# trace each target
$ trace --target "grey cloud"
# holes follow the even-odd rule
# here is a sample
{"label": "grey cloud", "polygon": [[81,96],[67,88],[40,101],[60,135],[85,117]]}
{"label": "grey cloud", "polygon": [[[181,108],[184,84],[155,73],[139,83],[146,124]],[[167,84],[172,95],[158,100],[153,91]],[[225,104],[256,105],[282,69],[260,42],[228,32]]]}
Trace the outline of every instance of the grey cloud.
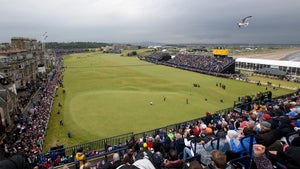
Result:
{"label": "grey cloud", "polygon": [[[48,41],[78,41],[135,42],[150,41],[172,43],[281,43],[300,43],[300,23],[297,17],[300,16],[300,3],[296,0],[266,0],[262,1],[256,0],[158,0],[113,0],[109,1],[105,0],[28,0],[24,1],[16,0],[0,0],[0,42],[8,42],[12,36],[19,36],[30,37],[40,39],[43,32],[48,31]],[[249,26],[240,30],[235,24],[244,17],[244,16],[252,15]]]}

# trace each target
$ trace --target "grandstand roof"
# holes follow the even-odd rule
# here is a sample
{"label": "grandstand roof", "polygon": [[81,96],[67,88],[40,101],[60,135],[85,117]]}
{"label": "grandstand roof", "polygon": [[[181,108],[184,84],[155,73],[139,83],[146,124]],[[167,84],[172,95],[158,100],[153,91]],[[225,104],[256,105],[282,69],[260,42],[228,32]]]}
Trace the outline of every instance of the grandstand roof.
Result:
{"label": "grandstand roof", "polygon": [[236,61],[237,62],[253,63],[258,64],[263,64],[276,66],[280,66],[293,67],[300,68],[300,62],[295,61],[291,61],[275,60],[261,59],[245,58],[237,58]]}

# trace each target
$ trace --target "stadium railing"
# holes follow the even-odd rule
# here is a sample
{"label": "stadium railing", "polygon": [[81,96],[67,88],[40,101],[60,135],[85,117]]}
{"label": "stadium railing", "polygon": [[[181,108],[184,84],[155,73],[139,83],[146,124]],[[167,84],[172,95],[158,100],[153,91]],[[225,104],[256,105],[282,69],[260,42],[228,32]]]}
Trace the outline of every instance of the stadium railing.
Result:
{"label": "stadium railing", "polygon": [[50,150],[46,153],[41,154],[40,157],[48,156],[52,153],[54,153],[57,155],[63,154],[63,156],[67,156],[70,157],[70,156],[74,157],[75,154],[79,148],[83,148],[83,150],[88,151],[93,151],[93,150],[97,151],[104,152],[108,151],[108,148],[111,147],[121,146],[126,143],[126,142],[132,138],[133,134],[134,133],[130,132],[128,133],[116,136],[114,136],[98,140],[82,144],[80,144],[68,147],[62,147],[58,149],[51,151]]}

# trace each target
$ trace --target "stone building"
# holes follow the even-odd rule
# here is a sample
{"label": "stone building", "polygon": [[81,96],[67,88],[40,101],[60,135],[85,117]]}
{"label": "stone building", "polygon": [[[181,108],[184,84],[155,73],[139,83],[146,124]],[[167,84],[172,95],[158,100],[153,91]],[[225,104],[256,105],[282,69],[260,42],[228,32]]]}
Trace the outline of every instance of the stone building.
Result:
{"label": "stone building", "polygon": [[17,93],[17,92],[14,84],[10,78],[3,73],[0,73],[0,141],[4,138],[6,137],[6,133],[10,132],[13,129],[14,125],[14,115],[17,113],[18,109],[17,104],[18,106]]}
{"label": "stone building", "polygon": [[4,43],[0,44],[0,145],[2,140],[6,135],[14,126],[15,117],[19,111],[18,99],[20,90],[27,89],[29,85],[31,86],[36,86],[38,84],[39,76],[46,75],[47,71],[40,71],[41,69],[46,70],[50,67],[52,67],[55,60],[55,53],[44,49],[42,43],[34,39],[19,37],[11,37],[11,43]]}
{"label": "stone building", "polygon": [[0,63],[1,61],[0,68],[0,72],[4,73],[13,80],[15,84],[17,89],[22,89],[26,88],[26,83],[36,82],[37,72],[37,67],[36,62],[32,54],[25,51],[10,51],[6,56],[0,55]]}
{"label": "stone building", "polygon": [[35,39],[26,38],[20,37],[12,37],[11,40],[11,44],[5,43],[0,46],[0,72],[4,73],[13,80],[18,90],[26,88],[26,84],[31,83],[35,83],[38,77],[42,74],[46,73],[46,69],[52,66],[54,62],[55,56],[53,52],[45,50],[41,42],[39,42]]}

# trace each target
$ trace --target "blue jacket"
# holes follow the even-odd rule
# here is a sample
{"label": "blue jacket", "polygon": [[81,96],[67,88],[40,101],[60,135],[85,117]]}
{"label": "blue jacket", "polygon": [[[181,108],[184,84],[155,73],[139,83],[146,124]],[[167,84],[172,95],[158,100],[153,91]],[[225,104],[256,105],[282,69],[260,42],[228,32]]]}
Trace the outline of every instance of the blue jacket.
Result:
{"label": "blue jacket", "polygon": [[[242,142],[238,145],[235,145],[232,139],[230,140],[230,144],[233,152],[237,153],[241,153],[241,154],[245,153],[250,154],[250,145],[252,144],[252,148],[254,143],[255,145],[256,143],[255,137],[253,137],[253,141],[254,142],[250,143],[250,139],[251,137],[249,136],[245,136],[247,137],[241,138],[240,142],[241,141]],[[253,149],[251,151],[252,151],[251,153],[254,154],[252,153],[253,151]]]}

